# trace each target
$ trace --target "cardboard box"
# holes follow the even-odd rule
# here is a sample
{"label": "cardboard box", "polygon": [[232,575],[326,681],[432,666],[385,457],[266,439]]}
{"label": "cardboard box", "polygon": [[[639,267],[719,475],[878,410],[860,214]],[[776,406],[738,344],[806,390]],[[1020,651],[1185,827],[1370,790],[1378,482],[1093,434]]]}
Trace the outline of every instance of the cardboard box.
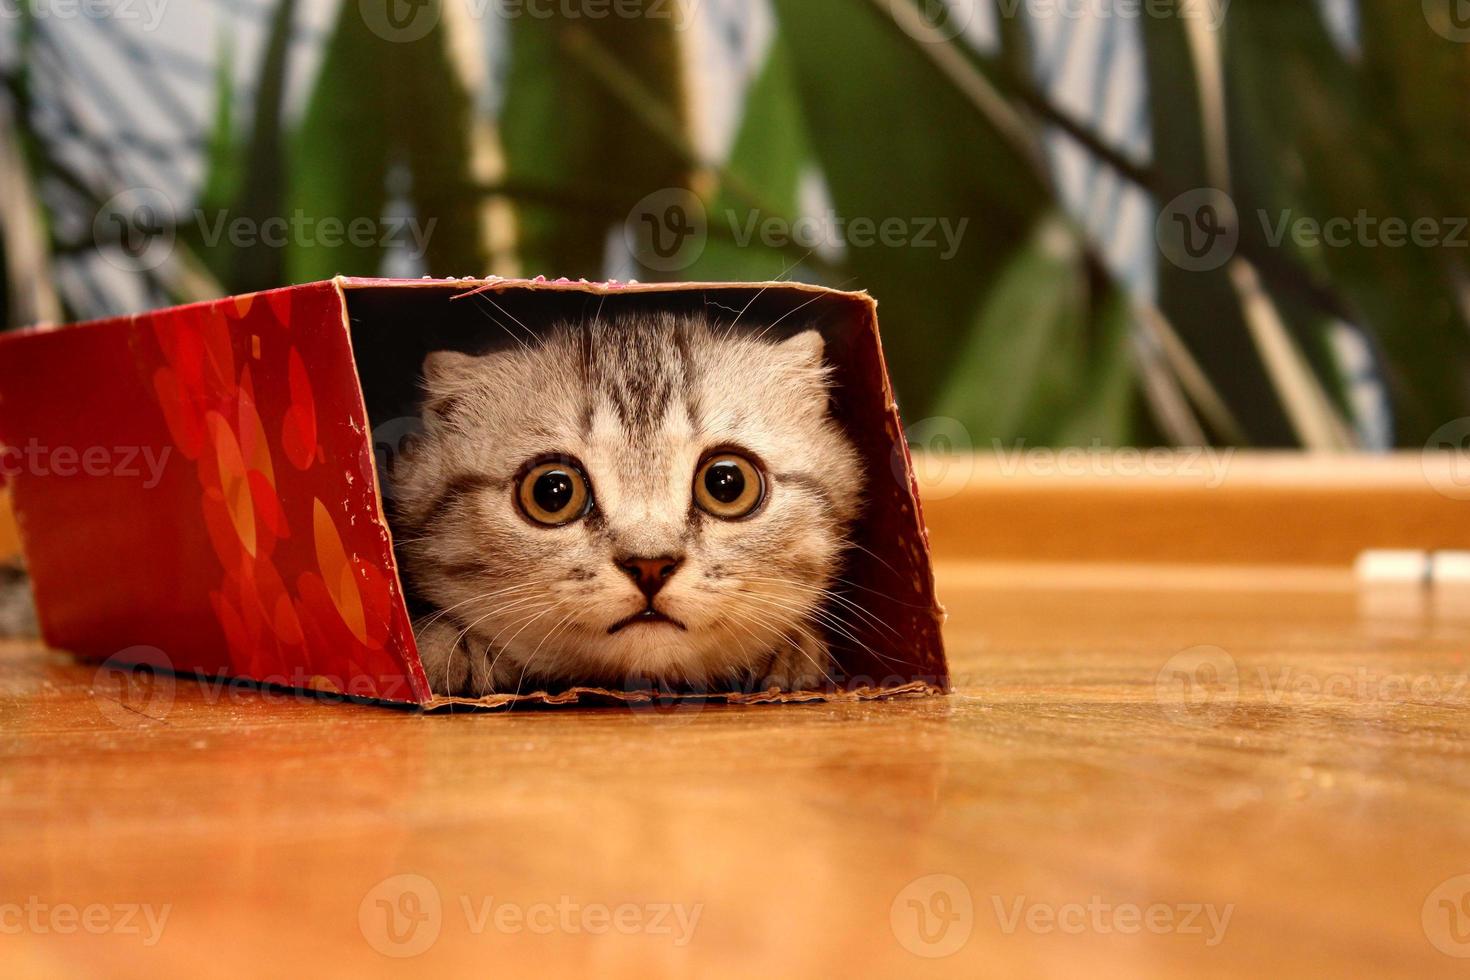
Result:
{"label": "cardboard box", "polygon": [[[89,660],[131,663],[428,707],[458,702],[432,694],[417,654],[384,509],[375,451],[392,452],[417,407],[422,359],[433,348],[479,349],[504,338],[501,323],[541,324],[623,301],[746,309],[747,322],[817,325],[836,373],[836,412],[871,467],[869,498],[848,577],[853,597],[891,628],[861,635],[861,646],[834,638],[841,688],[781,695],[780,701],[945,692],[948,680],[926,538],[910,461],[882,357],[874,303],[869,296],[790,283],[658,285],[503,279],[398,281],[345,278],[120,319],[0,336],[0,445],[47,642]],[[492,696],[475,704],[645,701],[659,692],[579,689]],[[730,693],[732,703],[773,700],[769,693]]]}

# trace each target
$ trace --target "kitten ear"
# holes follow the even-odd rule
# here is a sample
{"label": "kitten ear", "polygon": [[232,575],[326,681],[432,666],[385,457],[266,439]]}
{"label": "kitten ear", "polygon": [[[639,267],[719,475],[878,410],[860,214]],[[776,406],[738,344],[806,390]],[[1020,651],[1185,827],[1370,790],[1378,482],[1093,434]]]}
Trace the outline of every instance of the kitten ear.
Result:
{"label": "kitten ear", "polygon": [[425,414],[443,417],[453,414],[456,405],[464,395],[473,389],[475,381],[484,371],[483,358],[478,357],[451,350],[441,350],[428,353],[423,363],[423,380],[422,385],[425,396],[423,407]]}
{"label": "kitten ear", "polygon": [[434,392],[445,392],[459,387],[472,377],[480,358],[453,350],[440,350],[429,353],[423,363],[423,374],[426,388]]}
{"label": "kitten ear", "polygon": [[820,369],[823,365],[823,359],[825,348],[825,340],[817,329],[808,329],[778,344],[778,350],[793,363],[805,368]]}

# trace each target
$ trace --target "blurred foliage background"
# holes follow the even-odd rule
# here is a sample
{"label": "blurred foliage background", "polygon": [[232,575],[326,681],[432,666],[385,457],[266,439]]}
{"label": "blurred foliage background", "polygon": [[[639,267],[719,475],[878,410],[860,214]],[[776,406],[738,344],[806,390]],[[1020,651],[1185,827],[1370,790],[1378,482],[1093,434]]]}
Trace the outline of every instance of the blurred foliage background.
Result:
{"label": "blurred foliage background", "polygon": [[[1470,152],[1470,23],[1452,0],[705,0],[101,0],[82,15],[66,0],[15,0],[0,21],[0,318],[8,326],[94,317],[342,275],[522,275],[654,279],[798,279],[870,291],[879,299],[891,367],[908,418],[952,418],[974,443],[1420,447],[1440,425],[1470,414]],[[1391,222],[1420,229],[1405,241]]]}

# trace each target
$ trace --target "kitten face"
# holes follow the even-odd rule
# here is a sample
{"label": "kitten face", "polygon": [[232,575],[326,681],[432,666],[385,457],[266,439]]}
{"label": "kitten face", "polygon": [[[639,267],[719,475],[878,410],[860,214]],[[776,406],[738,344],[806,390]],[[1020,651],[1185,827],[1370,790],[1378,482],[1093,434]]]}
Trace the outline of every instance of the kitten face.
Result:
{"label": "kitten face", "polygon": [[552,684],[624,685],[633,679],[706,688],[772,676],[776,685],[816,686],[827,672],[818,616],[861,500],[861,478],[856,453],[828,412],[828,383],[820,336],[812,330],[782,342],[723,334],[701,319],[654,313],[557,327],[541,340],[481,357],[436,352],[426,362],[425,435],[393,472],[408,578],[439,611],[420,632],[421,651],[436,691],[478,694]]}

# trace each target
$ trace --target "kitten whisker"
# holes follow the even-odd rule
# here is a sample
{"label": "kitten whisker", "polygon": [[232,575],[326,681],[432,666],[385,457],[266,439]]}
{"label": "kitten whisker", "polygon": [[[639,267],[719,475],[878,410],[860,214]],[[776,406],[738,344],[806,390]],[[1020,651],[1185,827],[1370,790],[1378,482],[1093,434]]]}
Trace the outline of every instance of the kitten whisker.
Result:
{"label": "kitten whisker", "polygon": [[[486,293],[474,294],[489,303],[515,323],[533,340],[537,339],[537,335],[524,324]],[[533,349],[527,342],[505,326],[487,310],[486,315],[499,326],[528,353],[534,353]]]}
{"label": "kitten whisker", "polygon": [[450,649],[451,660],[454,651],[470,642],[466,639],[474,629],[480,623],[492,616],[501,615],[518,608],[523,608],[527,605],[534,605],[539,597],[531,596],[514,600],[510,603],[495,607],[466,626],[456,637]]}
{"label": "kitten whisker", "polygon": [[900,573],[890,564],[879,555],[855,541],[851,541],[848,546],[855,550],[863,552],[876,560],[881,564],[897,578],[902,579],[905,577]]}
{"label": "kitten whisker", "polygon": [[906,608],[922,611],[928,611],[930,607],[919,604],[904,602],[890,593],[863,585],[851,579],[840,576],[834,576],[832,580],[837,583],[881,597]]}
{"label": "kitten whisker", "polygon": [[898,666],[905,663],[879,653],[848,629],[847,625],[829,611],[819,608],[808,610],[798,606],[783,602],[763,593],[754,593],[748,590],[736,590],[746,597],[784,611],[803,615],[814,619],[879,660]]}
{"label": "kitten whisker", "polygon": [[492,591],[468,598],[443,609],[437,610],[432,614],[418,622],[412,624],[415,634],[431,625],[446,614],[469,603],[497,597],[509,593],[518,592],[535,587],[532,583],[522,583],[506,588]]}
{"label": "kitten whisker", "polygon": [[[800,644],[781,629],[766,624],[783,640],[799,652],[820,672],[829,685],[836,687],[837,682],[822,664],[818,663]],[[798,622],[791,625],[799,635],[803,636],[820,646],[822,640]]]}
{"label": "kitten whisker", "polygon": [[515,694],[518,698],[521,692],[521,688],[530,665],[540,651],[543,645],[555,635],[561,627],[570,621],[577,612],[575,608],[567,612],[564,617],[545,634],[523,664],[522,670],[517,682]]}
{"label": "kitten whisker", "polygon": [[740,576],[744,581],[773,583],[821,596],[825,599],[840,603],[875,625],[886,630],[897,639],[904,640],[903,635],[875,614],[832,589],[820,587],[786,579],[746,576]]}
{"label": "kitten whisker", "polygon": [[783,321],[788,317],[804,309],[813,303],[823,298],[823,294],[818,293],[808,300],[779,317],[769,325],[758,335],[756,339],[763,340]]}
{"label": "kitten whisker", "polygon": [[[490,676],[493,676],[493,669],[495,664],[499,659],[501,655],[508,651],[518,637],[527,629],[546,615],[555,611],[560,607],[560,600],[554,598],[541,612],[528,620],[500,647],[490,665]],[[495,640],[504,630],[503,628],[491,642],[492,646]]]}

